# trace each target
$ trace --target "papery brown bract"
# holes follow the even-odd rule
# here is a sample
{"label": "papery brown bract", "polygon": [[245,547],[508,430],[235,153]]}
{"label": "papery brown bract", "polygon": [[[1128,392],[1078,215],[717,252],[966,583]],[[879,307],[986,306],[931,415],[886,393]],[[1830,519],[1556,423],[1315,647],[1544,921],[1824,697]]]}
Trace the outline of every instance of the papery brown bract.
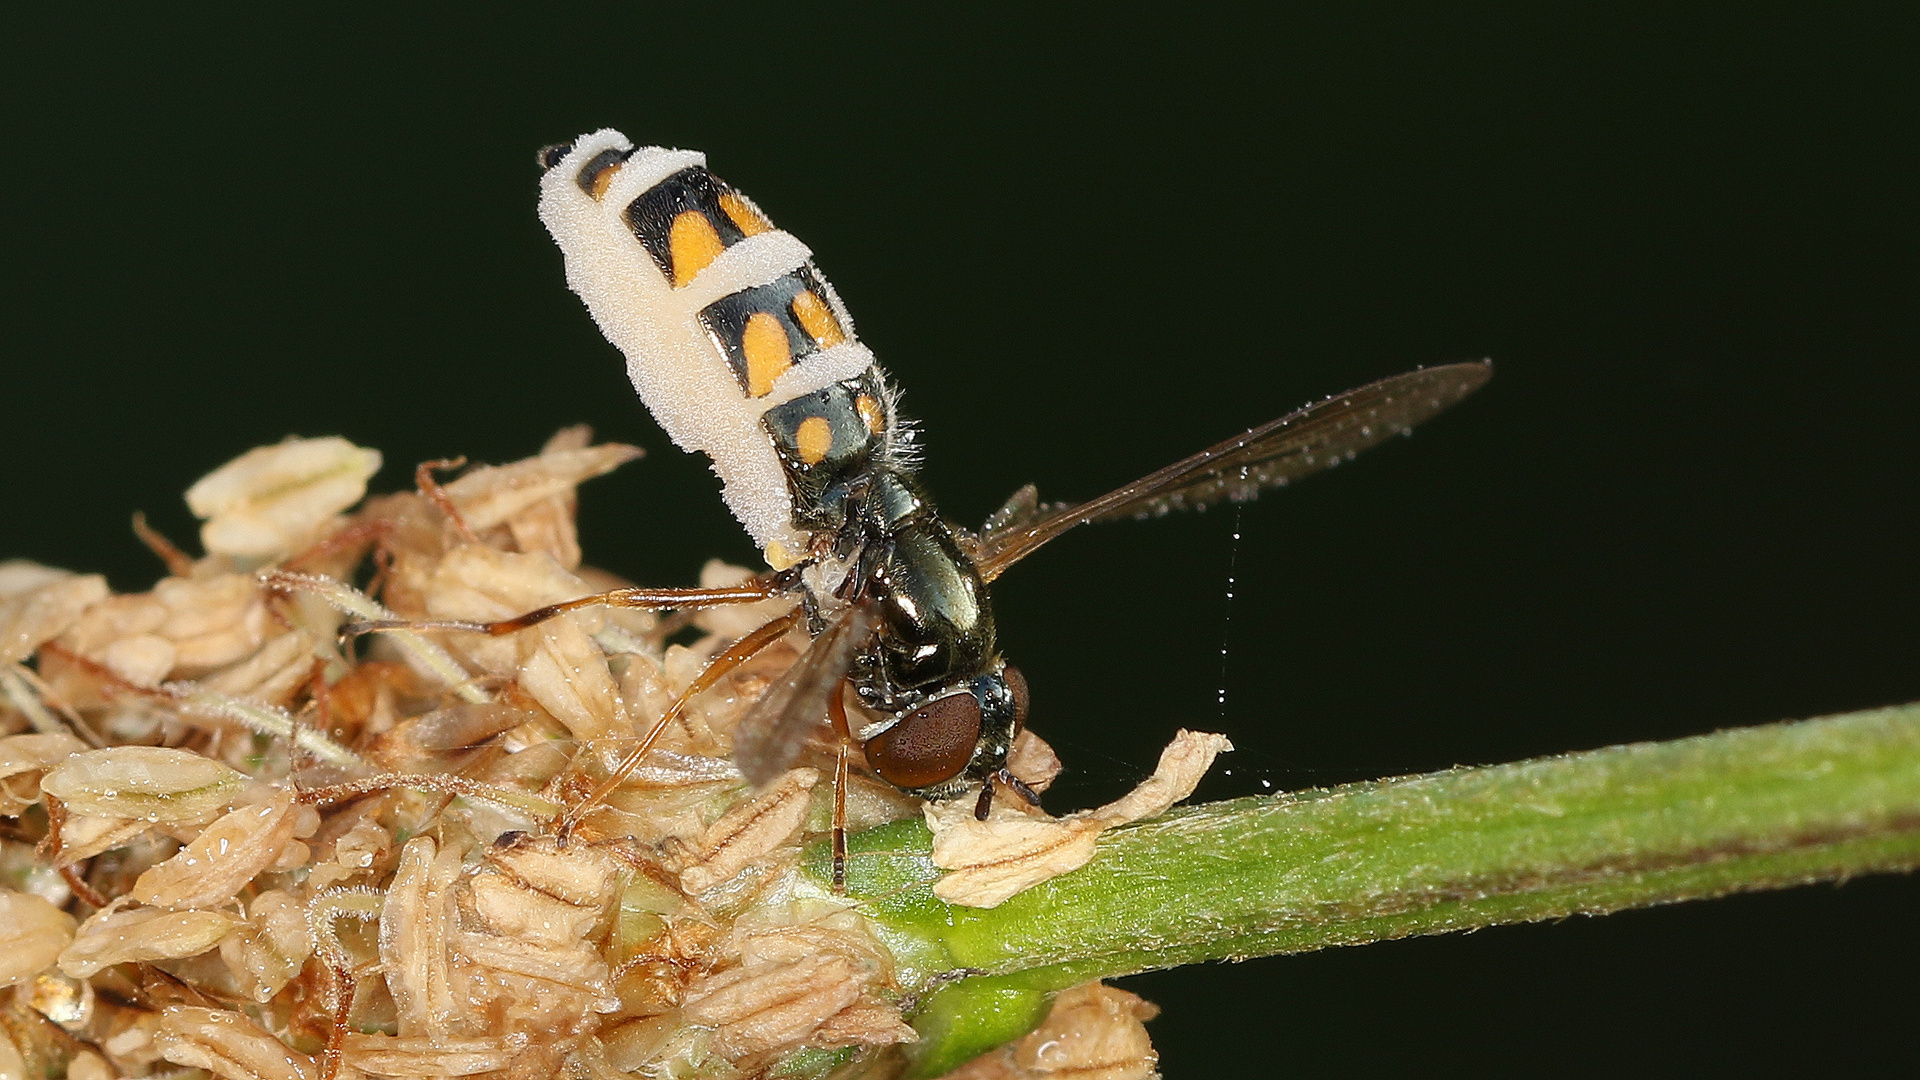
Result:
{"label": "papery brown bract", "polygon": [[337,437],[306,439],[291,438],[281,443],[251,450],[199,480],[186,493],[187,503],[196,516],[207,520],[201,531],[202,542],[208,553],[261,558],[291,554],[312,540],[335,514],[361,501],[367,480],[381,467],[381,455]]}
{"label": "papery brown bract", "polygon": [[[1096,838],[1105,830],[1161,813],[1191,794],[1218,754],[1232,749],[1225,736],[1182,730],[1163,752],[1155,772],[1126,795],[1100,808],[1054,818],[1000,802],[990,818],[979,821],[964,801],[925,805],[923,815],[934,835],[931,857],[934,865],[952,871],[933,885],[933,893],[945,902],[989,909],[1038,883],[1079,868],[1092,859]],[[1033,760],[1045,760],[1032,750]]]}

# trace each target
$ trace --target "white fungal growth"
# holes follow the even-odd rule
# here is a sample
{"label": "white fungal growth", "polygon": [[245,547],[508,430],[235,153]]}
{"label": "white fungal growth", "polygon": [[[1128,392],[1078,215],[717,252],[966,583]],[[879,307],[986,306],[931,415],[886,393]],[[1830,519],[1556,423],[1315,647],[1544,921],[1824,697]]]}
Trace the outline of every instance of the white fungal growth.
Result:
{"label": "white fungal growth", "polygon": [[579,187],[579,170],[603,150],[631,150],[633,144],[617,131],[605,129],[577,139],[568,154],[543,176],[539,214],[565,255],[568,284],[579,294],[604,334],[626,355],[629,375],[641,399],[678,447],[707,455],[723,484],[724,501],[763,550],[778,542],[790,551],[803,551],[805,535],[792,524],[792,501],[781,462],[759,421],[768,409],[865,371],[874,361],[870,351],[853,339],[843,308],[835,310],[849,338],[788,369],[765,396],[750,397],[697,316],[701,308],[730,293],[769,282],[805,264],[811,252],[801,241],[778,229],[761,232],[727,248],[683,288],[675,289],[623,219],[624,209],[641,194],[678,170],[706,164],[703,153],[652,147],[635,149],[599,199]]}

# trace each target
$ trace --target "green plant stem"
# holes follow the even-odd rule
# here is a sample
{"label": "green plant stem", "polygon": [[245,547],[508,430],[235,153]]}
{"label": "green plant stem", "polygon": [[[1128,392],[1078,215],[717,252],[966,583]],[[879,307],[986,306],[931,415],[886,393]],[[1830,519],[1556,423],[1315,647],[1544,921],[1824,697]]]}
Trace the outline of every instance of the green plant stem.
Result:
{"label": "green plant stem", "polygon": [[[1206,960],[1235,959],[1644,906],[1920,866],[1920,708],[1919,704],[1514,763],[1186,808],[1106,834],[1092,863],[986,910],[948,906],[927,891],[940,872],[927,860],[928,833],[918,821],[899,822],[854,838],[848,885],[895,947],[910,986],[960,968],[977,974],[934,990],[915,1022],[923,1040],[912,1050],[912,1074],[932,1077],[1029,1029],[1043,1015],[1047,994],[1079,982]],[[824,878],[825,853],[815,853],[811,871]]]}

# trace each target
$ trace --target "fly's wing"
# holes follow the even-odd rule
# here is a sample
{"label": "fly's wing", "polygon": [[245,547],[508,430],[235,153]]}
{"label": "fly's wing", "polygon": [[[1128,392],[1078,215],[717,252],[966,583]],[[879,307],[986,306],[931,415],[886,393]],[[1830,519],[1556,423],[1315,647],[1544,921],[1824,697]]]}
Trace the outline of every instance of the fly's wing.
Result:
{"label": "fly's wing", "polygon": [[1221,443],[1087,503],[1064,506],[1039,504],[1031,486],[1022,489],[989,523],[975,548],[975,561],[985,581],[993,581],[1011,565],[1067,530],[1083,523],[1158,516],[1176,510],[1205,507],[1224,500],[1245,501],[1268,489],[1333,466],[1434,416],[1481,386],[1491,374],[1491,362],[1481,361],[1427,368],[1388,378],[1325,399]]}
{"label": "fly's wing", "polygon": [[761,696],[740,722],[734,734],[734,759],[741,772],[756,788],[764,787],[792,765],[821,721],[825,720],[831,695],[839,692],[841,682],[857,654],[871,636],[875,624],[874,615],[858,605],[848,607],[830,621],[791,668]]}

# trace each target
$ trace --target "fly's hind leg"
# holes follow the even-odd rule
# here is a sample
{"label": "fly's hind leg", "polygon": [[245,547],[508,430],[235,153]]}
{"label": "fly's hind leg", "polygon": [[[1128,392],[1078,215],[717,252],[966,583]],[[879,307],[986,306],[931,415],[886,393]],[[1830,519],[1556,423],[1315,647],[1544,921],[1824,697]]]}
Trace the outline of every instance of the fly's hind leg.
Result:
{"label": "fly's hind leg", "polygon": [[565,613],[591,607],[634,608],[648,610],[692,610],[758,602],[793,591],[799,576],[792,570],[751,579],[736,586],[717,588],[633,588],[619,589],[542,607],[509,619],[492,622],[449,620],[367,620],[344,623],[339,630],[343,638],[372,632],[402,630],[413,631],[436,630],[475,632],[498,636],[514,633]]}
{"label": "fly's hind leg", "polygon": [[[558,822],[557,835],[563,846],[572,831],[585,816],[631,775],[664,730],[683,715],[692,699],[712,686],[725,676],[802,624],[805,608],[798,608],[767,623],[740,639],[709,662],[650,728],[639,743],[587,797],[567,811]],[[587,606],[580,602],[572,602],[572,607]],[[696,590],[704,592],[723,592],[728,590]]]}

